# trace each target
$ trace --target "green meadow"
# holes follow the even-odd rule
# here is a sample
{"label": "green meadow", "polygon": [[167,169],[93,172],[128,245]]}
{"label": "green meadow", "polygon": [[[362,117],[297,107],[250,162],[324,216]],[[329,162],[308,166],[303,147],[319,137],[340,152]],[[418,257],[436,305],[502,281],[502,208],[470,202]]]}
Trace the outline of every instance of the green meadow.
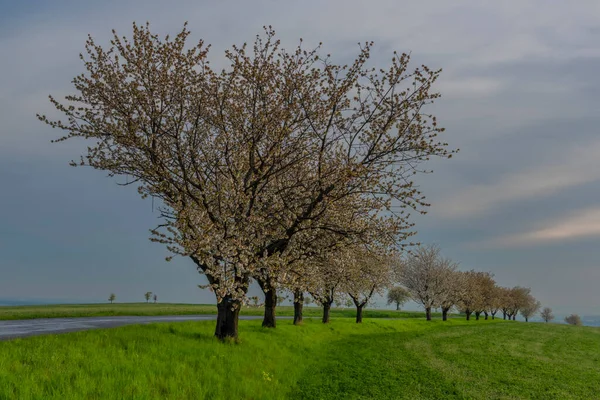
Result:
{"label": "green meadow", "polygon": [[[118,303],[110,304],[72,304],[0,307],[0,320],[7,320],[41,318],[91,317],[100,316],[148,316],[173,315],[216,314],[217,310],[215,305],[199,304],[143,303]],[[364,318],[420,318],[424,316],[424,312],[386,310],[378,309],[365,309]],[[351,308],[344,309],[340,308],[332,308],[331,317],[355,317],[355,309]],[[248,306],[241,309],[241,315],[250,315],[259,316],[264,314],[263,308]],[[305,307],[303,314],[307,317],[321,317],[323,310],[319,307]],[[278,316],[293,316],[293,306],[277,306],[277,312]]]}
{"label": "green meadow", "polygon": [[333,318],[331,324],[322,324],[317,318],[305,320],[303,326],[293,326],[290,320],[280,320],[276,329],[261,328],[261,321],[240,321],[240,341],[221,343],[213,338],[214,322],[160,323],[28,338],[0,342],[0,399],[376,399],[600,399],[600,329],[552,324],[453,319],[446,322],[439,320],[428,322],[423,318],[401,319],[368,319],[361,325],[348,318]]}

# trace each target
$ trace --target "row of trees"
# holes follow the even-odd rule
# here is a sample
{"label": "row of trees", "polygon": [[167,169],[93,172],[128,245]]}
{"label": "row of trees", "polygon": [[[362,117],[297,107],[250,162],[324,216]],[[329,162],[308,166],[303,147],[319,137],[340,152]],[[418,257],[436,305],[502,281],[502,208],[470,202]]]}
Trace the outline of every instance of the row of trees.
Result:
{"label": "row of trees", "polygon": [[[446,320],[449,311],[455,308],[466,315],[466,320],[470,319],[473,313],[478,321],[482,313],[487,320],[490,315],[493,320],[498,312],[502,312],[503,319],[515,319],[519,312],[527,321],[540,310],[541,304],[531,294],[531,289],[518,286],[510,288],[498,286],[495,281],[492,273],[472,270],[468,271],[458,271],[458,264],[447,258],[442,257],[438,245],[419,246],[408,254],[402,262],[397,264],[395,269],[396,281],[406,288],[412,299],[424,307],[426,314],[427,320],[431,320],[431,311],[439,307],[442,312],[442,319]],[[388,297],[388,302],[393,298]]]}
{"label": "row of trees", "polygon": [[67,105],[50,96],[50,101],[66,119],[57,121],[38,114],[40,120],[67,133],[56,141],[83,138],[91,142],[86,155],[72,166],[87,166],[108,172],[110,176],[125,176],[124,186],[136,185],[141,196],[158,200],[161,223],[150,232],[153,241],[165,244],[172,254],[189,257],[208,281],[207,286],[216,296],[218,312],[215,334],[218,338],[237,337],[238,315],[252,281],[257,282],[264,294],[264,326],[274,327],[278,292],[287,291],[294,295],[295,323],[300,323],[305,292],[324,307],[323,322],[328,321],[329,308],[340,292],[349,297],[357,308],[357,322],[370,297],[389,285],[389,270],[414,232],[410,211],[424,213],[428,205],[412,180],[421,163],[435,156],[450,158],[454,152],[436,137],[444,130],[426,109],[440,96],[431,90],[441,71],[423,66],[409,70],[410,55],[394,53],[386,70],[367,66],[373,42],[360,44],[357,59],[343,66],[320,54],[321,45],[306,50],[301,42],[293,51],[284,50],[271,27],[251,45],[234,46],[224,54],[229,67],[214,70],[208,59],[209,47],[202,41],[187,49],[187,23],[174,39],[160,37],[133,23],[133,41],[115,34],[107,50],[88,37],[85,56],[80,55],[86,71],[72,80],[77,93],[66,97]]}

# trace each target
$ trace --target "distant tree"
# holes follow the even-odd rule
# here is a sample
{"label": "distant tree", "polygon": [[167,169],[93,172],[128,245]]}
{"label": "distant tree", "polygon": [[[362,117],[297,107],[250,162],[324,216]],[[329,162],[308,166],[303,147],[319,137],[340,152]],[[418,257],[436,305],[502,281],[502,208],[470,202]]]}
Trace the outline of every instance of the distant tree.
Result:
{"label": "distant tree", "polygon": [[492,303],[492,299],[495,294],[494,290],[496,286],[495,280],[493,278],[494,274],[487,272],[476,272],[476,289],[478,293],[477,299],[477,303],[475,304],[474,311],[477,321],[482,313],[484,313],[486,321],[488,318],[488,313],[487,311]]}
{"label": "distant tree", "polygon": [[546,323],[554,319],[554,316],[552,312],[552,309],[548,307],[545,307],[541,312],[541,317]]}
{"label": "distant tree", "polygon": [[116,295],[113,293],[111,293],[108,299],[110,301],[111,305],[116,298]]}
{"label": "distant tree", "polygon": [[438,305],[441,310],[442,316],[442,320],[446,322],[449,311],[458,304],[460,300],[464,297],[464,293],[467,288],[465,283],[466,275],[460,271],[452,271],[447,278],[446,283],[447,289],[441,296]]}
{"label": "distant tree", "polygon": [[396,305],[396,310],[399,311],[401,306],[410,299],[410,292],[404,288],[399,286],[396,286],[391,288],[388,292],[387,297],[387,305],[394,304]]}
{"label": "distant tree", "polygon": [[312,298],[316,303],[321,305],[323,310],[322,323],[330,323],[330,310],[332,305],[339,296],[343,296],[346,294],[341,290],[345,276],[345,264],[336,257],[338,254],[332,253],[324,255],[313,260],[313,268],[317,271],[314,273],[315,281],[309,288],[309,292]]}
{"label": "distant tree", "polygon": [[572,314],[564,318],[566,323],[573,325],[580,326],[582,325],[582,322],[580,316],[577,314]]}
{"label": "distant tree", "polygon": [[345,290],[351,300],[350,307],[353,303],[356,308],[356,322],[361,324],[363,310],[371,300],[374,294],[378,294],[383,295],[384,291],[391,285],[392,279],[392,263],[394,259],[389,254],[384,256],[384,249],[368,248],[364,246],[356,246],[345,251],[346,261],[346,268],[347,278],[344,285]]}
{"label": "distant tree", "polygon": [[491,302],[491,298],[495,284],[492,273],[471,270],[459,273],[463,275],[461,296],[457,302],[457,307],[460,311],[465,313],[466,319],[469,320],[471,316],[474,312],[477,320],[478,320],[481,313],[486,311]]}
{"label": "distant tree", "polygon": [[439,246],[433,245],[428,246],[419,246],[398,263],[396,273],[398,282],[407,289],[411,294],[412,299],[419,303],[425,308],[427,321],[431,321],[431,312],[432,308],[437,307],[449,289],[449,279],[451,275],[457,268],[457,264],[447,259],[441,257]]}
{"label": "distant tree", "polygon": [[145,296],[146,302],[148,303],[152,296],[152,292],[148,291],[150,292],[146,292],[144,296]]}
{"label": "distant tree", "polygon": [[462,275],[462,283],[463,287],[461,291],[461,295],[456,304],[458,310],[465,315],[467,321],[470,320],[471,316],[476,305],[479,301],[478,297],[479,293],[477,286],[476,272],[473,270],[469,271],[459,271],[458,274]]}
{"label": "distant tree", "polygon": [[154,303],[158,302],[157,301],[157,296],[155,293],[153,297]]}
{"label": "distant tree", "polygon": [[503,297],[503,288],[498,286],[494,286],[491,293],[491,297],[488,306],[487,312],[489,312],[492,317],[493,321],[497,312],[502,309],[503,300],[502,295]]}
{"label": "distant tree", "polygon": [[510,289],[506,287],[498,287],[496,295],[499,303],[499,308],[502,312],[504,321],[508,316],[510,320],[509,314],[510,302],[511,302],[510,297]]}
{"label": "distant tree", "polygon": [[506,313],[510,319],[515,320],[521,308],[526,307],[530,300],[530,288],[516,286],[512,288],[506,290],[504,299],[506,308]]}
{"label": "distant tree", "polygon": [[306,305],[310,305],[312,302],[312,300],[310,296],[305,296],[303,299],[303,304]]}
{"label": "distant tree", "polygon": [[530,295],[527,304],[526,304],[521,308],[520,312],[523,317],[524,317],[526,322],[539,311],[541,307],[541,303],[534,298],[534,297]]}

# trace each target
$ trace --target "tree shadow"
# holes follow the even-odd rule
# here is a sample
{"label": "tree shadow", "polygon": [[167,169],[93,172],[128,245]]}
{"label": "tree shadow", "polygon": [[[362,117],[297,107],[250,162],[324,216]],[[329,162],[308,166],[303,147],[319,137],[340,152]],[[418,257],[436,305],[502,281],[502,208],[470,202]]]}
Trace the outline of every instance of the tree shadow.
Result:
{"label": "tree shadow", "polygon": [[464,398],[456,383],[425,363],[421,356],[405,349],[403,345],[411,340],[421,336],[423,332],[397,332],[369,335],[354,335],[324,346],[322,355],[316,365],[307,366],[306,371],[298,381],[291,399],[441,399]]}
{"label": "tree shadow", "polygon": [[196,341],[212,341],[210,342],[218,341],[214,335],[210,333],[204,332],[194,332],[187,329],[182,329],[174,325],[169,325],[163,329],[170,334],[181,338],[188,339]]}

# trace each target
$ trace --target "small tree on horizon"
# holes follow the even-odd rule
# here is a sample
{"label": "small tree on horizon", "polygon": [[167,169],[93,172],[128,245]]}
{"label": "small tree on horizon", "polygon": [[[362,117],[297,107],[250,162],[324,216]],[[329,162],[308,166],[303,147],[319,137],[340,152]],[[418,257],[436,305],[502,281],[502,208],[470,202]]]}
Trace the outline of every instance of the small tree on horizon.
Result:
{"label": "small tree on horizon", "polygon": [[154,303],[158,302],[157,301],[157,296],[155,293],[153,297]]}
{"label": "small tree on horizon", "polygon": [[552,312],[552,309],[548,307],[545,307],[541,312],[540,317],[547,323],[555,318]]}
{"label": "small tree on horizon", "polygon": [[116,295],[113,293],[111,293],[108,299],[110,301],[111,305],[116,298]]}
{"label": "small tree on horizon", "polygon": [[582,324],[582,322],[580,316],[577,314],[572,314],[566,317],[565,317],[564,321],[568,324],[574,325],[577,326],[581,326]]}
{"label": "small tree on horizon", "polygon": [[147,304],[152,296],[152,292],[148,291],[150,292],[146,292],[144,296],[145,296],[146,302],[147,302]]}
{"label": "small tree on horizon", "polygon": [[534,298],[534,297],[530,295],[527,303],[520,311],[521,315],[525,318],[525,322],[526,322],[539,311],[541,307],[541,303]]}
{"label": "small tree on horizon", "polygon": [[396,310],[399,311],[401,306],[409,300],[411,295],[410,295],[409,291],[404,288],[399,286],[395,286],[388,291],[387,298],[387,305],[396,304]]}

